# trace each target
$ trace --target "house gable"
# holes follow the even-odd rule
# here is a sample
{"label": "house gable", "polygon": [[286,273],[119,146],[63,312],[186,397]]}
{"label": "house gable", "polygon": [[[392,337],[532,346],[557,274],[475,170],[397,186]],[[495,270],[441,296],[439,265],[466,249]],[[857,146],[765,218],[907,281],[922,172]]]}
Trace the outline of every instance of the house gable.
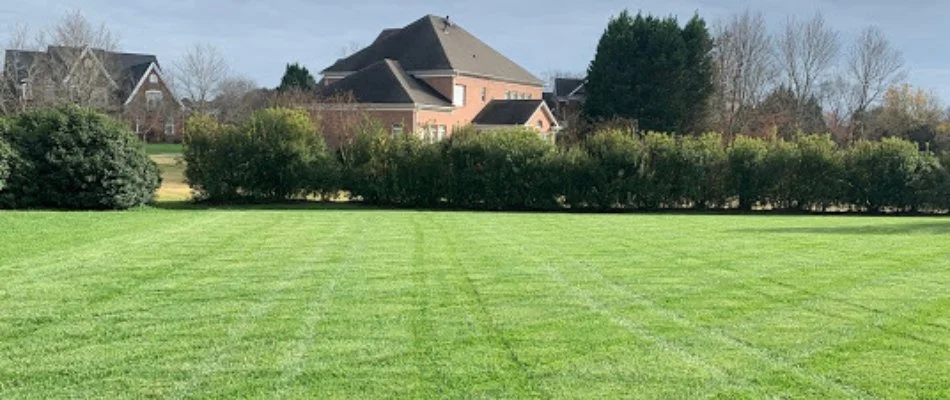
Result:
{"label": "house gable", "polygon": [[180,108],[184,108],[184,105],[167,84],[156,62],[151,62],[141,75],[134,87],[130,92],[123,104],[124,106],[128,106],[136,99],[145,96],[145,92],[149,90],[157,90],[161,91],[166,95],[172,98]]}

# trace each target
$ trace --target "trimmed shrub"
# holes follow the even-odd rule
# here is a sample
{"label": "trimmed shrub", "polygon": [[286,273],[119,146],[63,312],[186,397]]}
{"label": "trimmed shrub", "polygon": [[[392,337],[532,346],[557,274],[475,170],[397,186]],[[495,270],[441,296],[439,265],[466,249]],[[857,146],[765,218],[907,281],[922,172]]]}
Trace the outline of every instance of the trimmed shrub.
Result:
{"label": "trimmed shrub", "polygon": [[552,185],[549,180],[558,179],[549,173],[552,163],[553,144],[540,138],[537,132],[531,129],[503,129],[482,133],[458,132],[448,141],[445,156],[452,185],[448,195],[450,203],[461,207],[497,210],[508,209],[537,209],[550,208],[555,205],[558,194],[551,192]]}
{"label": "trimmed shrub", "polygon": [[681,146],[673,136],[661,133],[651,132],[642,137],[644,153],[643,165],[640,170],[645,179],[645,188],[640,194],[641,206],[650,209],[655,209],[663,207],[671,208],[680,205],[684,200],[686,191],[682,179],[682,173],[688,168],[684,165],[687,161],[681,151]]}
{"label": "trimmed shrub", "polygon": [[763,202],[769,205],[774,209],[782,210],[791,208],[796,205],[795,184],[799,172],[800,158],[799,150],[795,143],[780,139],[774,139],[767,142],[767,151],[762,161],[761,175],[762,179],[762,188],[765,192]]}
{"label": "trimmed shrub", "polygon": [[6,188],[0,195],[0,206],[16,208],[111,209],[125,209],[152,202],[160,182],[158,166],[149,159],[137,138],[122,124],[94,111],[73,106],[27,112],[10,118],[4,133],[16,156],[12,158],[10,176]]}
{"label": "trimmed shrub", "polygon": [[794,176],[793,193],[794,201],[801,210],[819,210],[823,211],[829,206],[846,203],[847,199],[844,183],[844,161],[842,153],[829,135],[811,135],[799,137],[796,142],[799,158],[797,172]]}
{"label": "trimmed shrub", "polygon": [[701,136],[694,136],[682,138],[680,142],[681,149],[680,153],[683,158],[680,176],[684,200],[696,208],[703,209],[724,206],[727,197],[726,182],[727,161],[726,150],[722,137],[718,134],[708,133]]}
{"label": "trimmed shrub", "polygon": [[327,148],[322,136],[304,111],[284,108],[269,108],[253,113],[245,123],[238,127],[219,124],[207,116],[197,115],[188,120],[184,143],[185,175],[198,200],[221,201],[247,200],[254,201],[270,201],[303,198],[316,194],[327,196],[335,191],[339,178],[339,169],[336,160]]}
{"label": "trimmed shrub", "polygon": [[643,195],[647,189],[647,183],[643,171],[646,156],[644,147],[640,140],[630,132],[617,129],[608,129],[594,133],[584,143],[584,149],[588,156],[586,160],[578,159],[577,167],[586,167],[587,171],[581,179],[587,181],[587,189],[575,193],[586,193],[587,197],[586,203],[595,208],[607,209],[639,206],[643,201]]}
{"label": "trimmed shrub", "polygon": [[728,148],[727,159],[728,193],[738,198],[738,207],[742,210],[751,210],[753,206],[765,200],[767,191],[767,183],[764,168],[764,161],[769,149],[763,140],[739,135]]}
{"label": "trimmed shrub", "polygon": [[917,202],[914,196],[915,192],[913,184],[918,178],[918,173],[922,163],[920,153],[914,143],[899,138],[886,138],[878,142],[860,141],[845,153],[845,161],[847,181],[850,185],[849,190],[850,203],[861,209],[871,211],[883,211],[887,210],[902,211],[912,209]]}

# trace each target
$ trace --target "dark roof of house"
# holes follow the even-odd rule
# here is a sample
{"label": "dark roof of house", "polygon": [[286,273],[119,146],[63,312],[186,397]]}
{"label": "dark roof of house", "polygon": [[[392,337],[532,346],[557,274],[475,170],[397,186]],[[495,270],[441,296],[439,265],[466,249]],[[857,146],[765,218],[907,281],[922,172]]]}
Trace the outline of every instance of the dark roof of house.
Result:
{"label": "dark roof of house", "polygon": [[479,125],[522,125],[528,123],[531,117],[539,108],[543,104],[543,100],[539,99],[534,99],[530,100],[494,100],[488,103],[482,111],[473,119],[472,123]]}
{"label": "dark roof of house", "polygon": [[323,88],[318,89],[318,96],[325,97],[347,93],[351,93],[356,101],[362,103],[430,105],[452,107],[450,101],[426,83],[411,76],[401,67],[399,62],[387,59],[383,59]]}
{"label": "dark roof of house", "polygon": [[557,105],[557,98],[554,92],[543,92],[542,94],[542,98],[550,109],[555,109]]}
{"label": "dark roof of house", "polygon": [[12,74],[18,82],[28,78],[30,71],[35,62],[45,59],[48,55],[44,52],[24,50],[13,50],[9,49],[5,51],[4,64],[4,71]]}
{"label": "dark roof of house", "polygon": [[584,90],[581,86],[585,83],[585,79],[567,78],[555,78],[555,95],[559,97],[564,97],[569,95],[580,87],[576,94],[581,95],[585,94]]}
{"label": "dark roof of house", "polygon": [[[92,49],[93,53],[106,65],[106,69],[116,83],[121,85],[123,81],[130,81],[133,87],[142,77],[152,63],[158,63],[156,56],[149,54],[122,53],[107,51],[99,49]],[[48,46],[46,52],[23,50],[5,50],[5,62],[8,69],[14,63],[18,74],[27,74],[36,61],[53,61],[63,63],[82,54],[83,48],[60,46]]]}
{"label": "dark roof of house", "polygon": [[441,17],[428,15],[398,30],[390,29],[384,30],[372,44],[348,57],[341,59],[323,71],[322,73],[358,71],[384,59],[397,60],[408,71],[451,70],[485,76],[497,79],[541,86],[543,82],[533,75],[459,26]]}

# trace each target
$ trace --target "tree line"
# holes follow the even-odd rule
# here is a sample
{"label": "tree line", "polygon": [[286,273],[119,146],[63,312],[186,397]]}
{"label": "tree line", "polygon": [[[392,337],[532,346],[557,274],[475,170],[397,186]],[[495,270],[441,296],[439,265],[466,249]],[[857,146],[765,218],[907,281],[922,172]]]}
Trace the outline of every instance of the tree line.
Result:
{"label": "tree line", "polygon": [[886,137],[900,137],[917,143],[920,148],[950,149],[950,116],[934,93],[902,83],[907,73],[901,52],[894,47],[879,28],[868,25],[849,43],[843,43],[841,33],[828,23],[820,13],[806,19],[790,18],[780,27],[771,30],[762,14],[746,11],[717,22],[710,29],[702,18],[695,16],[681,26],[675,17],[661,18],[642,14],[632,15],[625,11],[609,21],[587,72],[587,100],[583,109],[585,124],[577,124],[568,131],[568,139],[576,140],[593,131],[597,124],[617,118],[633,120],[640,129],[681,133],[715,131],[731,137],[737,135],[790,138],[802,133],[827,133],[838,143],[847,144],[864,139],[876,140]]}

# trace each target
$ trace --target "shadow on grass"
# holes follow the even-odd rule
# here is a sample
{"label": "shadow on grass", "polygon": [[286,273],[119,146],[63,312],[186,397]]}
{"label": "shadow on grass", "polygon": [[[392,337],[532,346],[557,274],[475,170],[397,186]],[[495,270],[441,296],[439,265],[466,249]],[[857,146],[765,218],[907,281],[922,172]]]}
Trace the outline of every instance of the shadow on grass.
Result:
{"label": "shadow on grass", "polygon": [[[928,217],[936,220],[950,217],[950,214],[899,213],[827,212],[797,211],[793,210],[763,210],[747,211],[732,209],[573,209],[566,208],[552,209],[517,209],[501,210],[455,207],[448,205],[433,207],[418,207],[364,203],[356,201],[344,202],[327,202],[300,200],[272,203],[214,203],[196,202],[189,200],[171,200],[154,203],[151,208],[176,211],[213,210],[260,210],[287,211],[302,210],[325,211],[400,211],[445,212],[498,213],[574,214],[583,215],[615,215],[620,214],[637,215],[726,216],[760,217],[791,216],[840,217],[854,217],[854,218],[887,216],[891,218],[910,217]],[[765,233],[820,233],[826,228],[804,227],[800,228],[775,229],[771,230],[763,229],[758,231]],[[872,229],[899,229],[905,225],[884,226],[870,225],[866,227],[832,227],[826,229],[849,229],[857,231],[863,228]],[[950,230],[950,220],[946,223]],[[935,222],[934,226],[944,226]]]}
{"label": "shadow on grass", "polygon": [[762,228],[758,229],[746,229],[740,231],[744,233],[789,234],[818,234],[841,235],[896,235],[929,234],[939,235],[943,234],[950,235],[950,220],[945,220],[941,221],[928,221],[908,223],[873,225],[845,226],[811,227]]}

